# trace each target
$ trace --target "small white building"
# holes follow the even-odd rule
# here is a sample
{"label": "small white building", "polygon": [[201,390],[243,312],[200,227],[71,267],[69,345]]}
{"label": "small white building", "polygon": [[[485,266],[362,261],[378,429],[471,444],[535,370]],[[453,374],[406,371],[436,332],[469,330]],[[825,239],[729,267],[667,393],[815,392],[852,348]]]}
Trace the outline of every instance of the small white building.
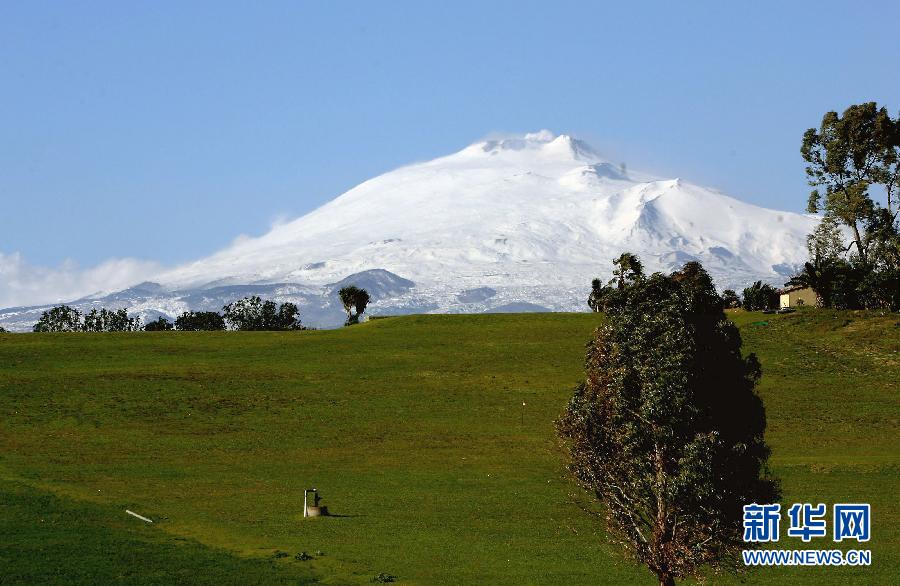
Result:
{"label": "small white building", "polygon": [[794,308],[800,306],[817,306],[817,298],[814,292],[811,288],[797,285],[789,287],[779,290],[780,302],[780,307],[785,308],[789,307]]}

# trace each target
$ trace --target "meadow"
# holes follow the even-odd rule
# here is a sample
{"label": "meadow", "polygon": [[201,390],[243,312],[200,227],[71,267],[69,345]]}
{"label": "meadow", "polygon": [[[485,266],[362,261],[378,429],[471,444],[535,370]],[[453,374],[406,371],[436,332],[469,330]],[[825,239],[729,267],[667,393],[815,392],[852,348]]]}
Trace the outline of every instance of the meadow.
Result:
{"label": "meadow", "polygon": [[[0,583],[287,583],[368,584],[381,572],[408,584],[655,584],[655,577],[607,543],[596,503],[568,478],[552,425],[582,375],[583,347],[601,318],[597,313],[398,316],[331,331],[0,335]],[[896,315],[807,310],[781,317],[736,311],[746,351],[758,353],[765,373],[758,389],[767,408],[771,471],[781,479],[785,503],[870,502],[872,510],[871,567],[760,569],[738,576],[713,576],[713,584],[890,584],[900,570],[900,433],[900,324]],[[317,487],[334,517],[302,519],[303,488]],[[793,538],[780,547],[833,548],[830,539],[805,545]],[[126,508],[155,520],[150,525],[124,513]],[[294,559],[306,551],[312,560]]]}

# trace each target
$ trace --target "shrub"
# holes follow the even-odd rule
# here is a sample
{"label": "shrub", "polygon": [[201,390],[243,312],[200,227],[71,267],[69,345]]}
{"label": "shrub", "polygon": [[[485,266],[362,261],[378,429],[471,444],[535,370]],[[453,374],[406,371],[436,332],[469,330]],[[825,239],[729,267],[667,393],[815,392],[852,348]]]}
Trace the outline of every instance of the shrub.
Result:
{"label": "shrub", "polygon": [[155,321],[148,322],[144,327],[144,331],[150,332],[153,331],[170,331],[174,329],[174,325],[170,321],[160,315]]}
{"label": "shrub", "polygon": [[175,328],[180,331],[216,331],[225,329],[225,322],[223,316],[217,313],[209,311],[197,312],[189,311],[181,314],[175,321]]}
{"label": "shrub", "polygon": [[769,284],[757,281],[749,287],[743,290],[743,308],[749,311],[757,311],[761,310],[774,309],[778,303],[778,296],[776,290]]}
{"label": "shrub", "polygon": [[741,301],[735,290],[727,289],[723,291],[722,298],[725,308],[728,309],[738,308],[741,307]]}

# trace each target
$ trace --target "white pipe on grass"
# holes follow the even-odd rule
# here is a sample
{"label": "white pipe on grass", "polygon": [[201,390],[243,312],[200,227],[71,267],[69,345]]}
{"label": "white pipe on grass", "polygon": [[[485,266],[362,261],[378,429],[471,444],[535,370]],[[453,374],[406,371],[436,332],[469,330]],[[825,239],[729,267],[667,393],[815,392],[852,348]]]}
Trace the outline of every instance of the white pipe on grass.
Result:
{"label": "white pipe on grass", "polygon": [[146,522],[150,523],[154,522],[150,519],[145,517],[126,509],[125,511],[126,513]]}

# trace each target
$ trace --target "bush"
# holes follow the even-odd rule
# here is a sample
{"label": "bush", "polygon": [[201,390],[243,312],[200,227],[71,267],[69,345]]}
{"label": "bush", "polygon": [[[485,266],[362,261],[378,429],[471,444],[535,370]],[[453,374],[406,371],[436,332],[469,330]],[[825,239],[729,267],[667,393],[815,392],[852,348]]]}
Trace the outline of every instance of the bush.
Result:
{"label": "bush", "polygon": [[769,284],[756,281],[753,285],[743,290],[743,308],[749,311],[756,311],[774,309],[778,303],[778,295],[775,289]]}
{"label": "bush", "polygon": [[155,321],[148,322],[144,327],[144,331],[150,332],[153,331],[170,331],[174,329],[173,323],[160,315]]}
{"label": "bush", "polygon": [[397,581],[397,577],[391,574],[385,573],[382,572],[375,576],[372,581],[374,583],[392,583]]}
{"label": "bush", "polygon": [[225,329],[225,322],[223,316],[217,313],[208,311],[202,312],[196,312],[191,311],[183,313],[175,320],[175,328],[180,331],[217,331]]}
{"label": "bush", "polygon": [[741,301],[739,297],[735,291],[730,289],[726,289],[722,294],[722,298],[725,309],[730,309],[737,308],[741,307]]}
{"label": "bush", "polygon": [[865,307],[871,309],[885,309],[891,311],[900,311],[900,270],[894,269],[887,269],[875,272],[871,272],[863,278],[859,286],[860,298]]}

